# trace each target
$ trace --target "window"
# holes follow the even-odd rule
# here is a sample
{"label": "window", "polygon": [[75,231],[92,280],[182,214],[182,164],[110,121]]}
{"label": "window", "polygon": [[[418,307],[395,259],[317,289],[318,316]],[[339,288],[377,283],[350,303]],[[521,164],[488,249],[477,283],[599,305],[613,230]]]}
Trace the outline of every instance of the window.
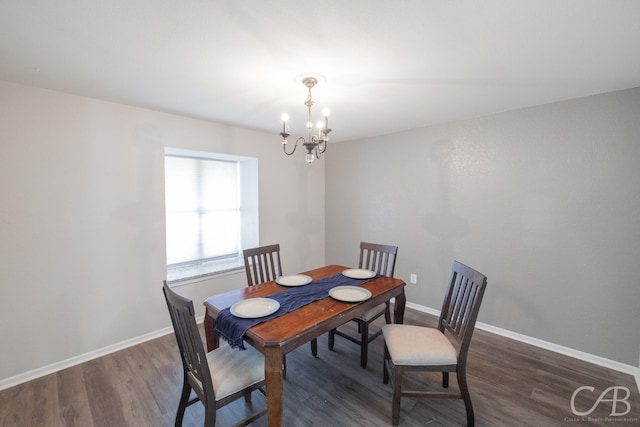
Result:
{"label": "window", "polygon": [[165,148],[165,196],[167,264],[167,281],[172,282],[199,277],[236,269],[243,266],[242,249],[258,245],[257,159],[169,148]]}

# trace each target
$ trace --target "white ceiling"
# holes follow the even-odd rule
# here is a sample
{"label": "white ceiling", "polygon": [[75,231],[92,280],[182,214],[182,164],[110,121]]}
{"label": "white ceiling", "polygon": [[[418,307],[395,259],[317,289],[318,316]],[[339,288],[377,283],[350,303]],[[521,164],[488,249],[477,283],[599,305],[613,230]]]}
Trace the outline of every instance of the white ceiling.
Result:
{"label": "white ceiling", "polygon": [[289,111],[293,135],[301,134],[304,128],[306,91],[297,77],[311,72],[324,78],[313,92],[318,117],[323,106],[331,107],[332,140],[338,141],[388,133],[610,91],[640,86],[640,1],[634,0],[272,0],[0,0],[0,79],[273,132],[278,139],[281,113]]}

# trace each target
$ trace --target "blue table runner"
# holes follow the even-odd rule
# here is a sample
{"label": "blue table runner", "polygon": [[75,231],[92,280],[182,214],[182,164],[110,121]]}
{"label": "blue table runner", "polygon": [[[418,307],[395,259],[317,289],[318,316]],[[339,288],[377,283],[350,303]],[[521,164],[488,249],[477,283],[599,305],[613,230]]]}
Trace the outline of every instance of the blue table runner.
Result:
{"label": "blue table runner", "polygon": [[289,288],[271,295],[265,296],[279,302],[280,308],[274,313],[270,315],[258,318],[239,318],[230,313],[230,308],[223,309],[216,318],[215,327],[215,333],[227,341],[232,348],[245,349],[243,337],[248,329],[258,324],[283,315],[315,301],[328,297],[331,289],[338,286],[359,286],[367,282],[372,279],[355,279],[347,277],[340,273],[314,282],[307,285]]}

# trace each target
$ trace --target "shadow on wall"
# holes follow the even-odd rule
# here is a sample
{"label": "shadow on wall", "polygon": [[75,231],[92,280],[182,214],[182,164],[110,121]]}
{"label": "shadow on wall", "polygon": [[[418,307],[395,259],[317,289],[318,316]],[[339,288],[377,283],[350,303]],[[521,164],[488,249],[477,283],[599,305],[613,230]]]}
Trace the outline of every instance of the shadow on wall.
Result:
{"label": "shadow on wall", "polygon": [[[435,182],[433,184],[434,191],[432,203],[435,211],[426,213],[422,219],[423,227],[434,239],[434,252],[432,256],[436,266],[450,266],[452,260],[458,258],[455,248],[454,243],[470,235],[472,231],[468,220],[464,217],[456,214],[451,208],[452,192],[452,180],[456,171],[463,171],[467,169],[464,164],[460,165],[460,159],[456,158],[455,145],[451,140],[442,139],[428,145],[429,153],[434,165],[433,170]],[[490,285],[489,289],[493,297],[483,307],[484,317],[493,319],[493,324],[499,327],[505,324],[505,319],[509,319],[509,323],[520,325],[534,324],[538,327],[548,328],[552,325],[543,325],[545,320],[535,308],[533,304],[513,291],[509,283],[501,282],[489,275]],[[472,194],[472,189],[466,189],[467,193]],[[464,213],[474,213],[470,210]]]}
{"label": "shadow on wall", "polygon": [[453,240],[469,235],[470,229],[468,222],[462,217],[452,212],[450,204],[451,194],[451,182],[452,166],[455,161],[455,147],[452,141],[447,139],[443,139],[427,144],[429,154],[435,167],[433,169],[435,176],[433,200],[434,211],[426,213],[423,218],[423,228],[436,239],[433,246],[435,250],[433,255],[436,265],[449,265],[454,257]]}
{"label": "shadow on wall", "polygon": [[540,314],[535,308],[531,301],[513,291],[512,286],[508,283],[498,281],[491,282],[491,295],[490,303],[483,307],[484,315],[483,317],[491,319],[491,324],[497,327],[527,335],[533,336],[533,328],[540,330],[553,330],[554,326],[548,319]]}
{"label": "shadow on wall", "polygon": [[[287,191],[297,192],[297,207],[286,212],[284,216],[288,228],[293,236],[296,236],[294,247],[288,249],[296,251],[301,262],[310,267],[318,267],[322,263],[318,260],[314,260],[314,252],[310,242],[314,242],[314,236],[324,233],[324,224],[319,214],[313,211],[312,207],[313,203],[312,199],[318,196],[313,190],[313,180],[309,178],[311,175],[309,168],[322,167],[317,162],[325,162],[324,157],[311,164],[307,164],[304,160],[303,155],[297,156],[299,150],[296,150],[296,155],[289,157],[283,155],[289,161],[302,163],[304,167],[296,167],[297,178],[293,182],[289,184]],[[325,193],[323,188],[321,194]],[[317,261],[320,264],[313,264]]]}

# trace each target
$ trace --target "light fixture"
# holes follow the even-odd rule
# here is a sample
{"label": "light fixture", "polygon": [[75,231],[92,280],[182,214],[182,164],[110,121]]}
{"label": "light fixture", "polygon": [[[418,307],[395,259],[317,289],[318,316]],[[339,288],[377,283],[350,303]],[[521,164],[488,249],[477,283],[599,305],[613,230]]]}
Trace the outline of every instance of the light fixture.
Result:
{"label": "light fixture", "polygon": [[303,104],[307,106],[308,114],[307,128],[308,130],[308,138],[298,137],[295,142],[293,149],[289,153],[287,150],[288,137],[290,136],[288,123],[289,119],[288,113],[283,114],[282,119],[283,122],[281,135],[283,139],[282,143],[284,153],[291,156],[296,150],[299,142],[307,151],[305,159],[309,164],[313,162],[315,158],[319,159],[326,150],[328,141],[328,135],[331,131],[328,124],[329,109],[325,108],[322,112],[324,119],[317,123],[317,135],[313,133],[313,124],[311,116],[311,110],[314,103],[312,98],[311,89],[318,83],[318,79],[314,77],[309,76],[303,78],[302,82],[308,89],[308,94],[307,99]]}

